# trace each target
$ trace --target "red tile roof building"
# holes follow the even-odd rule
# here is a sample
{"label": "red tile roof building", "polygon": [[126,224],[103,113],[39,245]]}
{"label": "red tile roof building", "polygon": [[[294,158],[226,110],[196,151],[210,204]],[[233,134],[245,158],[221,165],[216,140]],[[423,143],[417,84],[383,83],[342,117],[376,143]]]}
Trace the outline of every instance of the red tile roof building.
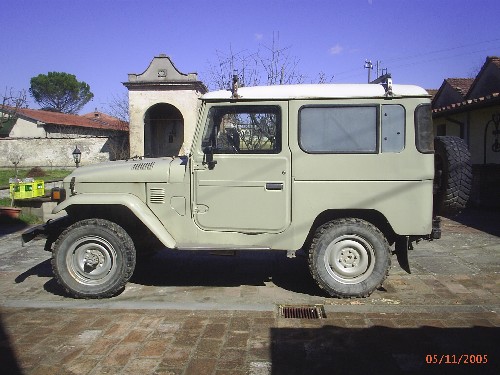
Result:
{"label": "red tile roof building", "polygon": [[500,57],[490,56],[486,60],[480,71],[475,78],[449,78],[445,80],[432,101],[433,111],[433,121],[436,135],[458,136],[464,139],[469,147],[473,169],[473,188],[470,201],[474,204],[492,207],[500,207],[500,145]]}

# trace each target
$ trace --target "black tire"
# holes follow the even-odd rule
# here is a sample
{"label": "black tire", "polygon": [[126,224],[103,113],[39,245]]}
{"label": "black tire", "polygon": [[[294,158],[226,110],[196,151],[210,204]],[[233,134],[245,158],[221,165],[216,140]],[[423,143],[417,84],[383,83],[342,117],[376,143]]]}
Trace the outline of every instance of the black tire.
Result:
{"label": "black tire", "polygon": [[453,216],[457,214],[466,207],[468,201],[472,183],[472,170],[470,158],[470,153],[466,144],[461,138],[450,136],[441,136],[434,139],[435,154],[434,205],[434,215],[443,216]]}
{"label": "black tire", "polygon": [[52,261],[52,268],[58,282],[71,296],[78,298],[104,298],[113,296],[122,290],[132,275],[136,262],[136,254],[134,245],[132,240],[122,227],[107,220],[95,218],[79,221],[69,227],[59,236],[54,246]]}
{"label": "black tire", "polygon": [[319,286],[332,296],[341,298],[362,297],[367,297],[376,289],[381,286],[388,274],[391,263],[391,258],[389,245],[385,237],[375,226],[361,219],[347,218],[332,221],[322,226],[317,230],[312,242],[309,255],[309,267],[312,275]]}

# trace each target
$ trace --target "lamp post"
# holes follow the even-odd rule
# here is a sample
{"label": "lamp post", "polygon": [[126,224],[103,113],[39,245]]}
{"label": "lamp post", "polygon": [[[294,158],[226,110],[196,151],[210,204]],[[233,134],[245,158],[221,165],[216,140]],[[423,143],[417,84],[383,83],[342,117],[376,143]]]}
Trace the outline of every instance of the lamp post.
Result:
{"label": "lamp post", "polygon": [[73,158],[76,165],[76,168],[78,168],[81,161],[81,152],[77,145],[75,149],[72,153]]}

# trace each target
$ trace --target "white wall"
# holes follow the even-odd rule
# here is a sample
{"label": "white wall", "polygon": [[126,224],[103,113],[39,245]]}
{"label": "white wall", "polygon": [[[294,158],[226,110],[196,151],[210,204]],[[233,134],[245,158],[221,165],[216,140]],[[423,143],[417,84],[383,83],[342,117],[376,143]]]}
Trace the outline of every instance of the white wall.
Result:
{"label": "white wall", "polygon": [[105,151],[109,148],[103,146],[109,138],[103,137],[98,138],[92,137],[74,139],[62,138],[57,139],[41,138],[19,139],[5,138],[0,140],[0,167],[13,167],[12,162],[9,160],[12,155],[21,155],[22,159],[18,166],[22,168],[38,166],[43,167],[57,166],[62,167],[75,167],[72,154],[77,144],[82,153],[81,165],[87,165],[109,160],[109,152]]}
{"label": "white wall", "polygon": [[41,138],[46,137],[46,133],[43,125],[38,125],[33,120],[29,121],[22,118],[18,118],[15,124],[8,136],[13,138],[20,137]]}

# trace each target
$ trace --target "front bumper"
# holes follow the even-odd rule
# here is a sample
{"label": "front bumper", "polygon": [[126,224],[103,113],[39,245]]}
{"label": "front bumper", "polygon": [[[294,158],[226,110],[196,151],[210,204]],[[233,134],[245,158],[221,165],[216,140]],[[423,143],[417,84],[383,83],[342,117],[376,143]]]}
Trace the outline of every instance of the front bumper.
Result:
{"label": "front bumper", "polygon": [[42,224],[44,225],[40,225],[33,227],[32,227],[24,232],[23,232],[21,236],[23,245],[31,241],[37,237],[41,235],[45,236],[47,232],[46,231],[46,224]]}
{"label": "front bumper", "polygon": [[51,251],[51,247],[53,242],[57,239],[60,233],[67,227],[71,224],[70,219],[66,216],[60,218],[48,221],[47,223],[33,227],[29,229],[22,233],[21,237],[23,246],[29,242],[36,238],[42,237],[47,239],[45,246],[45,251]]}

